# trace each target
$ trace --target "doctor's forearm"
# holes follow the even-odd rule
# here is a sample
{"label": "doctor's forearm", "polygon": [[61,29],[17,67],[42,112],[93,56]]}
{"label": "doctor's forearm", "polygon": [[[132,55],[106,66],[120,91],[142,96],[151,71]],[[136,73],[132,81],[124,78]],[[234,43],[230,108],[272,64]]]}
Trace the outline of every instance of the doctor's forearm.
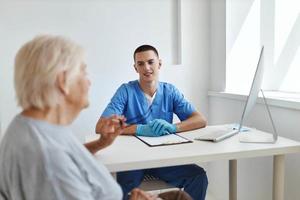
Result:
{"label": "doctor's forearm", "polygon": [[196,129],[203,128],[207,125],[207,121],[205,117],[199,113],[198,112],[194,112],[189,118],[181,122],[176,124],[177,130],[177,132],[182,132]]}

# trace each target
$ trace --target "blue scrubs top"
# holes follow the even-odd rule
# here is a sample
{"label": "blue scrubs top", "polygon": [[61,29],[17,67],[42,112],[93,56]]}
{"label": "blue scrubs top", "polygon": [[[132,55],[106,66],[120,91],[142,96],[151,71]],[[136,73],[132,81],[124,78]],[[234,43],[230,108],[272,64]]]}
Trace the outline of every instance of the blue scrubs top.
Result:
{"label": "blue scrubs top", "polygon": [[135,80],[121,85],[116,92],[102,114],[102,117],[108,117],[114,114],[120,115],[124,115],[127,119],[127,124],[146,124],[151,121],[155,119],[163,119],[169,122],[169,123],[173,123],[173,113],[175,113],[181,121],[187,119],[192,113],[196,111],[194,107],[189,103],[179,91],[176,87],[171,84],[159,81],[155,97],[151,105],[149,106],[147,99],[144,93],[140,87],[138,80]]}

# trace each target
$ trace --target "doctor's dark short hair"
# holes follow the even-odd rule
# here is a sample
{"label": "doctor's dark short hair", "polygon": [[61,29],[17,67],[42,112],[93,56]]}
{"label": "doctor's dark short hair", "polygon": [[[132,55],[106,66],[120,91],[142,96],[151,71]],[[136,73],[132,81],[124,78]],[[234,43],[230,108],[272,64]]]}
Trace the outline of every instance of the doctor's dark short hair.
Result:
{"label": "doctor's dark short hair", "polygon": [[151,50],[156,54],[159,59],[159,55],[158,52],[156,48],[150,45],[148,45],[144,44],[146,45],[142,45],[137,48],[136,49],[134,52],[133,57],[135,62],[135,56],[137,53]]}

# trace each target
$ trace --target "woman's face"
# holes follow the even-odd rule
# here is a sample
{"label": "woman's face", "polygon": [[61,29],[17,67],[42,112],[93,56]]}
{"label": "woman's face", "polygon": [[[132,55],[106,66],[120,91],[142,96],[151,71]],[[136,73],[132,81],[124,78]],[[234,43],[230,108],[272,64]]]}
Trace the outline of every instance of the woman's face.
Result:
{"label": "woman's face", "polygon": [[71,82],[69,86],[69,93],[67,96],[67,102],[72,105],[76,108],[81,110],[89,106],[88,94],[89,88],[91,84],[89,78],[88,79],[86,68],[87,68],[85,63],[82,63],[82,64],[80,67],[79,73],[77,74]]}

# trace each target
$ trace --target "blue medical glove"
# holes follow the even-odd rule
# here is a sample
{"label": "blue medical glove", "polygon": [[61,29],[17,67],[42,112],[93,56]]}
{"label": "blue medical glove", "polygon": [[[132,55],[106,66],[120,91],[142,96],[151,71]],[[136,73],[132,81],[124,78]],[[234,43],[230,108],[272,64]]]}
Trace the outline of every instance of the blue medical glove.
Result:
{"label": "blue medical glove", "polygon": [[138,124],[140,125],[137,125],[136,131],[136,135],[139,136],[155,137],[160,136],[156,134],[152,131],[152,130],[150,126],[147,124],[148,125],[144,125]]}
{"label": "blue medical glove", "polygon": [[176,125],[170,123],[162,119],[157,119],[153,120],[153,121],[149,123],[149,125],[154,133],[157,135],[166,135],[172,133],[176,133],[177,130]]}

